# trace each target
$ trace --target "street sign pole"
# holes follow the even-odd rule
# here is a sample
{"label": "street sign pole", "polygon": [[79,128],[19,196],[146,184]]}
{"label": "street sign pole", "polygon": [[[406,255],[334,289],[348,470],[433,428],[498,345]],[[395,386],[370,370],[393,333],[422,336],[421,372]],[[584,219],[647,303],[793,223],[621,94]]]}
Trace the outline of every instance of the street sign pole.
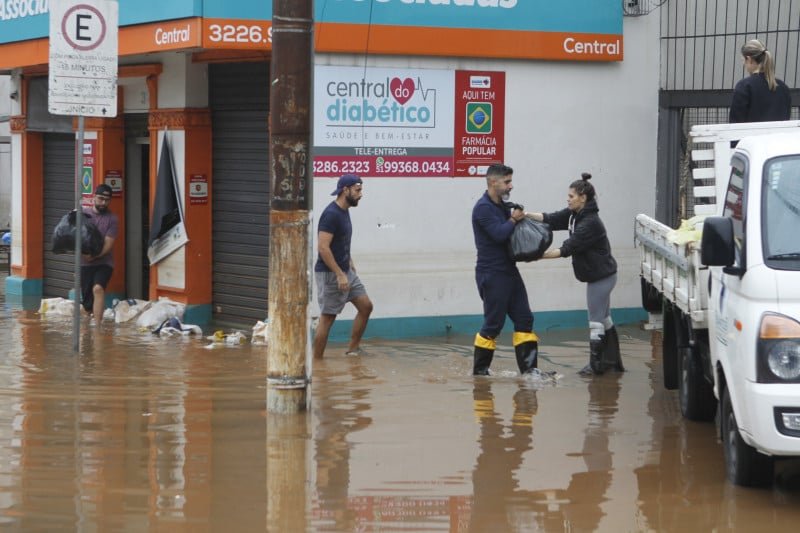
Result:
{"label": "street sign pole", "polygon": [[78,115],[78,134],[75,152],[75,205],[76,215],[75,220],[74,281],[75,279],[74,292],[73,323],[73,351],[79,354],[80,348],[81,297],[81,263],[82,241],[81,237],[82,233],[82,207],[81,203],[82,193],[81,179],[82,179],[84,133],[84,115]]}
{"label": "street sign pole", "polygon": [[[73,336],[73,348],[76,353],[80,351],[80,347],[82,220],[82,187],[84,155],[84,120],[86,116],[106,118],[117,117],[118,38],[118,4],[116,0],[50,0],[48,111],[54,115],[78,116],[78,127],[75,158],[75,220]],[[101,317],[94,317],[97,324],[102,322]],[[94,188],[94,183],[89,183],[90,190]]]}

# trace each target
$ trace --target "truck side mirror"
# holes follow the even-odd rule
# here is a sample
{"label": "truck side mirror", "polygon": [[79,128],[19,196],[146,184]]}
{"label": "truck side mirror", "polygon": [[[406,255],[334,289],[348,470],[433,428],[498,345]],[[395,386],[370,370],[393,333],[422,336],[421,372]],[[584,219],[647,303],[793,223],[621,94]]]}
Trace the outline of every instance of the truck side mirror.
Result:
{"label": "truck side mirror", "polygon": [[727,217],[709,217],[704,220],[701,244],[701,261],[704,265],[711,266],[720,266],[729,267],[734,264],[735,258],[735,249],[733,227],[732,220]]}

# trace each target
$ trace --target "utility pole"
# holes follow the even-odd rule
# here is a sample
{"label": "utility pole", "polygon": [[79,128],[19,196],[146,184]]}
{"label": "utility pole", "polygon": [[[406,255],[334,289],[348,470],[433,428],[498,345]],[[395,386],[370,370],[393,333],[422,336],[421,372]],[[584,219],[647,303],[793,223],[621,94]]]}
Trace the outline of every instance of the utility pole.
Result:
{"label": "utility pole", "polygon": [[270,163],[271,184],[269,254],[269,294],[268,303],[269,335],[267,351],[267,406],[270,413],[297,413],[306,409],[308,379],[306,358],[309,342],[308,304],[311,292],[309,249],[310,245],[309,208],[311,200],[311,160],[309,150],[311,126],[311,94],[313,51],[313,0],[273,0],[272,32],[272,54],[270,84]]}

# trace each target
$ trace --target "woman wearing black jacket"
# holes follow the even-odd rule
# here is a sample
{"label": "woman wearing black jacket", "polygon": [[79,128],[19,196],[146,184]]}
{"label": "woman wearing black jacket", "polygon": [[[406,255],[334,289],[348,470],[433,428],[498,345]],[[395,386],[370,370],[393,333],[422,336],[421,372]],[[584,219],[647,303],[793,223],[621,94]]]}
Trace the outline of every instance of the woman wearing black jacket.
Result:
{"label": "woman wearing black jacket", "polygon": [[791,112],[791,98],[789,89],[786,84],[775,76],[775,62],[771,52],[758,40],[749,40],[742,46],[741,51],[744,66],[748,76],[737,83],[734,90],[729,117],[732,123],[790,120]]}
{"label": "woman wearing black jacket", "polygon": [[575,276],[579,281],[587,283],[587,299],[590,333],[590,362],[579,372],[584,375],[601,374],[609,369],[624,371],[620,353],[618,335],[610,314],[610,295],[617,281],[617,264],[611,253],[610,245],[604,225],[599,216],[594,187],[590,182],[591,174],[582,172],[582,179],[572,182],[569,187],[567,208],[551,213],[526,213],[530,218],[549,224],[552,230],[569,230],[569,236],[560,247],[547,250],[542,258],[571,257]]}

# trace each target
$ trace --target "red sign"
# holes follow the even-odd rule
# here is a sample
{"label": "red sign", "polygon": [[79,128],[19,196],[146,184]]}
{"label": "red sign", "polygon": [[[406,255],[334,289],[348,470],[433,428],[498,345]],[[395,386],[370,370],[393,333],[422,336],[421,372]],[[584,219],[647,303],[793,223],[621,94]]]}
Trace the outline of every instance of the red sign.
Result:
{"label": "red sign", "polygon": [[188,189],[189,195],[189,201],[190,205],[204,205],[208,203],[208,181],[206,175],[198,175],[200,174],[190,176]]}
{"label": "red sign", "polygon": [[473,71],[456,71],[455,119],[454,166],[454,177],[485,177],[487,167],[494,163],[502,163],[504,158],[505,72]]}
{"label": "red sign", "polygon": [[112,197],[118,197],[122,196],[123,186],[123,182],[121,172],[118,170],[107,170],[104,177],[104,183],[112,188]]}
{"label": "red sign", "polygon": [[84,139],[84,143],[82,149],[82,169],[80,178],[81,194],[81,205],[85,207],[89,207],[93,205],[93,197],[95,185],[95,177],[97,170],[97,139]]}
{"label": "red sign", "polygon": [[[426,155],[413,156],[367,155],[352,156],[348,155],[336,156],[314,156],[314,175],[318,177],[335,177],[348,173],[378,177],[452,177],[452,158],[448,156]],[[362,151],[371,151],[371,148],[363,148]]]}

